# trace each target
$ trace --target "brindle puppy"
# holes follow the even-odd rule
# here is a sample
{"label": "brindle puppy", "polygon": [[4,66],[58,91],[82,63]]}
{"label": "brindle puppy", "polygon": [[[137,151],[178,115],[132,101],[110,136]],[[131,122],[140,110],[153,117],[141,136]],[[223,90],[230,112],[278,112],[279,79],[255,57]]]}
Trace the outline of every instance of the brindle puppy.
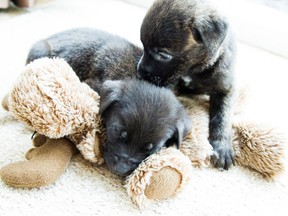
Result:
{"label": "brindle puppy", "polygon": [[213,164],[217,167],[227,169],[234,161],[234,156],[231,145],[231,132],[232,126],[231,119],[231,113],[234,90],[234,74],[233,69],[235,53],[235,44],[233,35],[226,19],[219,14],[216,10],[204,1],[198,0],[156,0],[144,18],[141,28],[141,38],[144,48],[144,53],[138,65],[138,77],[146,80],[160,86],[165,86],[173,88],[181,94],[206,94],[210,96],[210,113],[209,140],[214,149],[215,154],[211,159]]}

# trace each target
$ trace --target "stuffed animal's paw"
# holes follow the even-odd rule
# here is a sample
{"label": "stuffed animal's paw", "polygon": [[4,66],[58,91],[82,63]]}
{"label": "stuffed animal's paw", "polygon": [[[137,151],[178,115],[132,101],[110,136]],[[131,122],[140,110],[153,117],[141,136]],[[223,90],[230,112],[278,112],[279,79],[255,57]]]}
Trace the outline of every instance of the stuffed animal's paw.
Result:
{"label": "stuffed animal's paw", "polygon": [[34,148],[28,151],[26,155],[28,161],[19,162],[11,164],[5,166],[0,170],[0,174],[2,179],[6,184],[14,187],[18,187],[31,188],[44,186],[55,182],[61,175],[65,170],[69,164],[72,157],[77,151],[75,145],[66,138],[58,139],[51,139],[47,138],[45,143],[39,147]]}
{"label": "stuffed animal's paw", "polygon": [[176,169],[169,166],[167,166],[162,168],[158,171],[154,173],[151,177],[149,185],[145,188],[144,193],[145,195],[149,200],[162,199],[172,196],[178,189],[180,187],[182,179],[182,174]]}
{"label": "stuffed animal's paw", "polygon": [[153,200],[167,198],[175,194],[187,183],[190,178],[191,170],[192,167],[189,158],[184,155],[178,150],[171,147],[172,148],[162,149],[157,153],[150,156],[144,161],[138,167],[127,179],[126,185],[127,191],[131,198],[140,208],[145,206],[148,202]]}

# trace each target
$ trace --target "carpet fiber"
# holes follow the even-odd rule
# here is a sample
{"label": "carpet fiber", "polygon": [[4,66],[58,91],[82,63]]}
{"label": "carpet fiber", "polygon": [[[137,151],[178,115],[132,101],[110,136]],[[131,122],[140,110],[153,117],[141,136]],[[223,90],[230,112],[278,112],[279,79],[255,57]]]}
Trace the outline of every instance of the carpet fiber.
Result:
{"label": "carpet fiber", "polygon": [[[239,167],[233,167],[227,171],[221,172],[215,169],[194,169],[191,183],[180,193],[175,197],[155,202],[143,210],[139,210],[130,200],[120,179],[116,176],[107,171],[105,167],[94,167],[79,155],[74,157],[69,167],[63,175],[56,183],[42,188],[32,189],[16,189],[6,185],[0,179],[0,215],[61,215],[152,215],[231,215],[235,216],[242,215],[287,215],[288,185],[288,176],[286,172],[274,181],[267,181],[255,172]],[[139,36],[140,25],[146,9],[134,6],[123,1],[109,0],[104,1],[96,0],[64,0],[60,1],[51,1],[23,12],[14,12],[0,15],[0,60],[0,98],[4,97],[23,68],[29,47],[37,40],[59,31],[74,27],[93,27],[119,34],[140,45]],[[244,44],[239,44],[239,51],[237,67],[239,84],[249,86],[248,99],[245,118],[258,122],[263,122],[271,127],[276,127],[287,133],[288,107],[284,94],[288,92],[287,77],[288,59],[281,58]],[[7,112],[0,108],[0,167],[13,162],[25,160],[25,154],[32,146],[30,138],[33,132],[10,116]]]}

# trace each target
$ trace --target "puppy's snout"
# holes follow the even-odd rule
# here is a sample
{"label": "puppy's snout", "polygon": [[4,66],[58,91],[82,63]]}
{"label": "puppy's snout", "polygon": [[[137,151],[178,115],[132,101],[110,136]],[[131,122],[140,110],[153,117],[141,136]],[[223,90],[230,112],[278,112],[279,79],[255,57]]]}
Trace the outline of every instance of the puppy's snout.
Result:
{"label": "puppy's snout", "polygon": [[132,162],[126,157],[122,157],[118,155],[108,152],[104,153],[104,159],[108,168],[111,172],[115,173],[121,176],[126,176],[130,174],[133,170],[137,168],[138,164]]}
{"label": "puppy's snout", "polygon": [[119,160],[119,156],[115,155],[113,157],[114,162],[117,163]]}
{"label": "puppy's snout", "polygon": [[142,76],[145,72],[145,69],[143,65],[141,59],[137,66],[137,77],[138,79],[142,79],[144,77]]}
{"label": "puppy's snout", "polygon": [[124,163],[117,163],[114,167],[112,171],[117,174],[121,176],[126,176],[132,173],[133,169],[131,169],[131,167]]}
{"label": "puppy's snout", "polygon": [[145,80],[152,76],[151,71],[151,67],[147,66],[146,66],[140,62],[138,65],[137,74],[138,75],[136,75],[138,79],[143,79]]}

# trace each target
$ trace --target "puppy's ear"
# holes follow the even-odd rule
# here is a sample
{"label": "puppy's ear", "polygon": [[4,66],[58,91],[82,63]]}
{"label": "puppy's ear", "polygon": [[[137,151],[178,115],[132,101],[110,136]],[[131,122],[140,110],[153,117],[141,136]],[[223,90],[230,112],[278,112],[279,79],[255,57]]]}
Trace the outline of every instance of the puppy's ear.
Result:
{"label": "puppy's ear", "polygon": [[193,20],[190,26],[193,37],[197,43],[203,43],[208,49],[208,50],[212,55],[217,53],[217,52],[225,38],[227,34],[229,26],[227,20],[223,17],[216,13],[208,14],[203,13],[205,14],[199,17],[199,19],[193,19]]}
{"label": "puppy's ear", "polygon": [[122,85],[122,81],[115,81],[109,80],[104,82],[100,92],[100,102],[101,100],[100,107],[100,114],[104,114],[102,113],[113,103],[119,100],[119,98],[121,94]]}
{"label": "puppy's ear", "polygon": [[183,140],[187,134],[188,132],[191,128],[191,124],[190,120],[179,120],[176,124],[175,139],[176,137],[176,147],[179,149]]}

